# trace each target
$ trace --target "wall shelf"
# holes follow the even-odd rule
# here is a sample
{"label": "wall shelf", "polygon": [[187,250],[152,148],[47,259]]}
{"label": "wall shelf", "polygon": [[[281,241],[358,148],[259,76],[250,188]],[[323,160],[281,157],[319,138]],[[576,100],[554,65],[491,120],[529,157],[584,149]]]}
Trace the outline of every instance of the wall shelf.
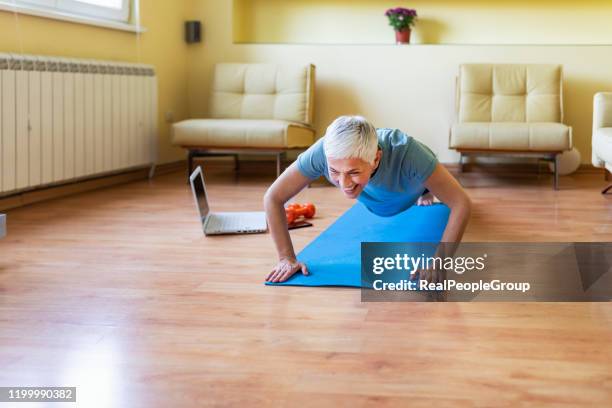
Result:
{"label": "wall shelf", "polygon": [[523,47],[527,46],[532,47],[583,47],[608,47],[612,46],[612,42],[608,43],[594,44],[574,44],[570,43],[562,44],[535,44],[531,43],[525,44],[513,44],[493,43],[471,44],[449,43],[427,44],[423,43],[415,44],[401,44],[401,45],[390,43],[318,43],[296,42],[235,42],[234,40],[233,45],[258,46],[326,46],[332,47],[335,46],[346,46],[365,47],[369,46],[378,47],[384,46],[389,47],[407,48],[416,47],[503,47]]}
{"label": "wall shelf", "polygon": [[415,8],[420,16],[412,34],[413,45],[608,45],[612,42],[612,26],[609,22],[612,15],[612,2],[608,0],[584,0],[578,3],[565,0],[498,0],[494,2],[470,0],[460,2],[448,0],[291,0],[233,0],[233,44],[357,45],[393,45],[394,34],[384,15],[385,9],[399,6]]}

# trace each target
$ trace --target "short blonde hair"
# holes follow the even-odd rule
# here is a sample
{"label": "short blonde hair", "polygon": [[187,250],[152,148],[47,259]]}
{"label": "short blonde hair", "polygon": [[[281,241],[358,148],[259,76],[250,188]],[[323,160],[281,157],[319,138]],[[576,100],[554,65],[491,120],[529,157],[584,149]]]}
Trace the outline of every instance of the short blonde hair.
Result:
{"label": "short blonde hair", "polygon": [[340,116],[330,124],[326,131],[324,139],[324,150],[326,157],[338,159],[354,158],[358,158],[370,163],[374,163],[378,147],[378,139],[375,127],[362,116]]}

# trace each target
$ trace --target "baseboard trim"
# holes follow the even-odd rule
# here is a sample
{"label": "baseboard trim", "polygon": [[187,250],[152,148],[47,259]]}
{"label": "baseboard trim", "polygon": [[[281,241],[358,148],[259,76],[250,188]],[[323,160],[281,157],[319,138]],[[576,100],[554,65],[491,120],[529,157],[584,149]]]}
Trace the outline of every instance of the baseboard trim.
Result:
{"label": "baseboard trim", "polygon": [[[73,181],[56,185],[48,186],[20,192],[2,197],[0,197],[0,211],[12,209],[44,201],[113,186],[149,178],[150,167],[144,167],[136,169],[80,180]],[[156,166],[155,171],[156,176],[178,171],[186,169],[186,160],[181,160],[175,162],[167,163]]]}
{"label": "baseboard trim", "polygon": [[[0,197],[0,211],[12,209],[44,201],[122,184],[145,179],[149,177],[149,167],[82,180],[40,188]],[[537,174],[538,169],[536,164],[517,164],[511,163],[495,164],[465,163],[466,172],[479,173],[509,174],[526,173]],[[156,176],[185,170],[187,165],[185,159],[156,166],[155,172]],[[233,167],[233,161],[223,160],[216,158],[208,158],[202,161],[208,166],[215,167]],[[599,173],[603,170],[587,163],[581,164],[576,173]],[[250,166],[261,169],[263,163],[259,160],[246,160],[241,162],[241,166]],[[459,173],[458,163],[441,163],[452,173]],[[320,179],[313,184],[328,184]],[[275,163],[270,161],[270,169]]]}
{"label": "baseboard trim", "polygon": [[187,163],[186,159],[176,161],[159,165],[157,165],[155,171],[155,175],[162,175],[172,173],[179,171],[185,171]]}
{"label": "baseboard trim", "polygon": [[[518,173],[523,174],[537,174],[539,169],[543,174],[552,173],[546,165],[546,163],[540,164],[541,167],[538,168],[538,164],[532,163],[464,163],[464,172],[499,174],[501,175],[508,174],[514,175]],[[592,164],[585,163],[580,165],[576,172],[572,174],[582,174],[587,173],[591,174],[595,173],[599,173],[603,170],[592,165]],[[451,173],[459,173],[460,167],[458,163],[442,163]]]}
{"label": "baseboard trim", "polygon": [[[465,163],[464,167],[466,171],[496,173],[508,173],[512,174],[521,173],[538,173],[538,165],[535,163]],[[199,163],[211,168],[234,168],[234,159],[229,157],[206,157],[195,160],[196,165]],[[252,167],[267,166],[271,169],[275,166],[275,161],[266,158],[260,159],[250,159],[240,160],[240,165],[245,167],[252,166]],[[598,173],[602,171],[601,169],[596,167],[589,163],[582,163],[575,173]],[[459,168],[459,163],[451,162],[453,163],[442,163],[442,165],[452,172],[458,172]],[[539,169],[549,171],[544,162]],[[289,165],[293,160],[289,160],[284,165]]]}

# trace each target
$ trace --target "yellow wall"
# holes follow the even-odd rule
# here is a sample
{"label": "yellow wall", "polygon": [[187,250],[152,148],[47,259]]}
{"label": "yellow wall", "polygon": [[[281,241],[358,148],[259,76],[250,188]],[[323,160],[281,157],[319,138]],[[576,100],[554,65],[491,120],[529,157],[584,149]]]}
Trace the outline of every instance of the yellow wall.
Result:
{"label": "yellow wall", "polygon": [[[323,135],[326,126],[340,114],[363,114],[380,127],[398,127],[429,145],[445,163],[457,161],[456,153],[448,149],[448,130],[454,119],[454,78],[460,63],[470,62],[517,63],[558,63],[565,67],[565,122],[573,126],[575,144],[580,151],[584,163],[590,163],[590,152],[593,96],[596,91],[612,90],[612,46],[562,45],[431,45],[411,46],[375,45],[233,44],[233,15],[231,2],[224,0],[203,0],[194,2],[193,18],[202,20],[205,31],[203,44],[189,48],[189,103],[191,114],[202,117],[206,114],[208,93],[213,64],[219,62],[269,62],[314,63],[317,68],[316,119],[318,136]],[[570,28],[560,24],[555,30],[561,35]],[[538,32],[538,27],[528,27],[529,32]],[[496,30],[492,30],[487,38],[494,38]],[[350,15],[352,7],[346,6],[346,13]]]}
{"label": "yellow wall", "polygon": [[138,62],[154,65],[158,76],[159,96],[159,162],[164,163],[184,158],[184,152],[171,146],[169,139],[169,125],[164,118],[165,112],[172,111],[176,120],[188,117],[187,46],[183,40],[183,23],[189,15],[192,0],[143,0],[141,4],[141,24],[148,30],[139,37],[132,33],[24,15],[19,15],[17,20],[12,12],[0,11],[0,52],[22,52],[28,54]]}
{"label": "yellow wall", "polygon": [[400,6],[416,9],[420,18],[413,31],[413,43],[446,44],[612,44],[612,0],[497,0],[493,1],[475,0],[288,0],[234,0],[234,42],[277,43],[320,43],[377,44],[392,43],[395,37],[383,12],[388,8]]}
{"label": "yellow wall", "polygon": [[[589,163],[593,94],[598,90],[612,90],[612,46],[560,45],[535,46],[531,45],[423,45],[419,46],[365,45],[234,44],[232,0],[143,0],[141,6],[141,21],[148,31],[140,36],[140,59],[136,34],[22,15],[16,25],[13,13],[0,12],[0,52],[23,52],[33,54],[143,62],[156,66],[159,84],[160,163],[184,158],[184,152],[169,143],[170,128],[163,118],[166,111],[173,111],[175,121],[191,116],[205,117],[207,109],[207,99],[213,64],[217,62],[278,62],[313,63],[317,66],[316,117],[318,136],[322,135],[326,126],[339,114],[360,113],[370,118],[377,126],[399,127],[431,146],[445,162],[456,161],[455,153],[447,149],[448,128],[454,119],[454,77],[461,62],[500,62],[557,63],[565,65],[565,88],[566,122],[574,127],[575,143],[582,154],[582,162]],[[183,40],[183,22],[187,19],[200,19],[203,25],[203,43],[187,46]],[[343,8],[348,20],[359,14],[360,6],[374,1],[357,0]],[[572,29],[560,21],[555,26],[554,19],[547,22],[560,37]],[[467,10],[481,10],[488,2],[475,0],[462,3]],[[515,0],[528,10],[534,2],[533,11],[542,8],[543,0],[530,2]],[[440,6],[460,3],[452,1],[433,0],[428,3]],[[594,28],[605,34],[611,25],[592,24]],[[496,29],[490,28],[485,40],[498,38]],[[382,10],[389,5],[386,1],[375,1]],[[536,35],[540,28],[521,28]],[[606,15],[610,7],[600,6],[601,15]],[[596,39],[609,40],[612,36],[603,34]],[[326,18],[327,14],[319,11],[319,21]],[[250,13],[249,8],[239,8],[238,12]],[[306,0],[292,0],[285,3],[302,3]],[[385,25],[385,37],[391,28]],[[589,29],[588,24],[576,28]],[[400,1],[390,5],[404,5]],[[336,31],[344,31],[340,24]],[[580,5],[594,3],[588,0]]]}

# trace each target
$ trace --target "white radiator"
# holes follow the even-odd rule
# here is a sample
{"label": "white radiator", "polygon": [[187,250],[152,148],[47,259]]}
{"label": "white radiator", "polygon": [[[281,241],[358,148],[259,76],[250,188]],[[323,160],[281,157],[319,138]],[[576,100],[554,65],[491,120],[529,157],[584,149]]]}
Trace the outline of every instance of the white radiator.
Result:
{"label": "white radiator", "polygon": [[47,185],[56,184],[141,167],[152,166],[155,160],[157,143],[157,80],[152,66],[138,64],[7,54],[0,54],[0,196]]}

